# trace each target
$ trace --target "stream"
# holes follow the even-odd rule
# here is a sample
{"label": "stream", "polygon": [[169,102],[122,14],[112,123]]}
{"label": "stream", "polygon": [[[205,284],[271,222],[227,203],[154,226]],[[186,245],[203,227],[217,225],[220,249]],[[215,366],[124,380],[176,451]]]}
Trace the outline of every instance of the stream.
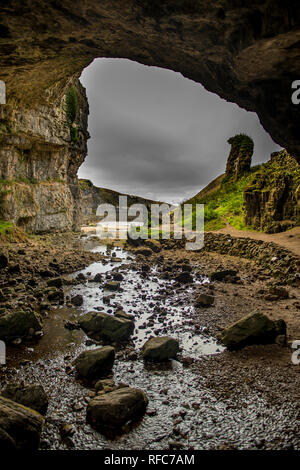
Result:
{"label": "stream", "polygon": [[[241,397],[238,404],[231,398],[219,400],[205,384],[200,374],[195,373],[179,361],[174,360],[161,364],[147,364],[139,358],[131,360],[122,355],[122,350],[118,352],[113,370],[113,377],[116,383],[121,382],[145,391],[149,399],[147,414],[133,430],[113,440],[108,439],[86,424],[85,417],[90,390],[76,381],[71,366],[73,359],[85,349],[95,347],[92,341],[80,330],[70,330],[63,327],[66,321],[74,322],[81,315],[95,309],[111,314],[121,306],[125,312],[134,316],[135,328],[131,344],[137,355],[149,336],[169,335],[179,340],[182,356],[196,359],[222,353],[224,349],[215,339],[205,335],[205,329],[196,331],[190,317],[194,307],[173,287],[174,281],[160,278],[157,266],[152,266],[146,277],[134,268],[134,256],[121,248],[90,243],[89,249],[103,253],[105,260],[94,263],[84,269],[72,274],[73,279],[83,273],[86,279],[79,284],[65,287],[65,297],[82,294],[84,301],[80,308],[69,308],[65,305],[52,310],[44,320],[44,335],[39,342],[32,347],[22,345],[13,349],[13,367],[7,370],[8,381],[19,380],[41,383],[50,399],[48,411],[41,441],[41,449],[76,449],[81,450],[98,449],[217,449],[225,445],[240,449],[255,449],[260,441],[267,441],[267,447],[275,448],[278,440],[289,443],[293,440],[285,430],[295,418],[295,410],[286,402],[279,408],[266,403],[265,399],[254,391]],[[121,291],[109,292],[103,289],[102,283],[91,282],[95,275],[100,273],[105,281],[116,271],[122,275]],[[60,436],[59,427],[65,423],[73,424],[75,433],[64,441]],[[192,287],[185,287],[185,294],[189,295],[198,284],[210,282],[205,276],[196,277]],[[102,301],[107,295],[111,296],[109,303]]]}

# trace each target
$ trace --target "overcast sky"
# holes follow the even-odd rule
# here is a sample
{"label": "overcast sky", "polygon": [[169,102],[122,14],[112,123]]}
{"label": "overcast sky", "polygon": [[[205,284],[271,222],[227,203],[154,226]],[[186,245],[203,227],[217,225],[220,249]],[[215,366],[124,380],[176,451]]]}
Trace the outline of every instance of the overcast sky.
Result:
{"label": "overcast sky", "polygon": [[82,72],[81,81],[86,88],[90,107],[89,130],[91,137],[88,143],[88,156],[79,171],[79,177],[90,179],[95,185],[124,192],[167,202],[178,202],[187,197],[195,194],[213,179],[224,172],[230,147],[227,143],[228,138],[238,133],[246,133],[254,139],[255,146],[253,164],[268,160],[271,152],[279,149],[259,123],[257,116],[221,99],[217,95],[207,92],[203,86],[187,79],[174,72],[154,67],[147,67],[131,61],[122,59],[97,59]]}

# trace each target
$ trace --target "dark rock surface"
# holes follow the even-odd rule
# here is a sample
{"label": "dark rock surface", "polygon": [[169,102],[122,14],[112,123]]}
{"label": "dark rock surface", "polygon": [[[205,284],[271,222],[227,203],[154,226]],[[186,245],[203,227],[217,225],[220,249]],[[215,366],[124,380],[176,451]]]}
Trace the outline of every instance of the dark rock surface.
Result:
{"label": "dark rock surface", "polygon": [[36,411],[45,416],[48,406],[48,398],[42,386],[38,384],[10,383],[1,391],[1,396],[23,405]]}
{"label": "dark rock surface", "polygon": [[226,170],[226,178],[232,178],[237,181],[240,177],[249,172],[251,165],[252,156],[254,147],[252,139],[245,135],[240,134],[229,139],[228,142],[231,146],[231,150],[227,161]]}
{"label": "dark rock surface", "polygon": [[101,312],[90,312],[80,317],[79,322],[80,327],[90,336],[96,339],[101,339],[110,342],[121,342],[128,341],[134,330],[134,323],[130,317],[120,310],[115,316]]}
{"label": "dark rock surface", "polygon": [[195,304],[198,308],[198,306],[203,307],[209,307],[213,305],[214,303],[214,296],[208,294],[202,293],[196,297]]}
{"label": "dark rock surface", "polygon": [[235,350],[249,345],[274,343],[277,336],[286,336],[286,326],[284,320],[273,321],[264,315],[258,312],[256,313],[250,314],[242,318],[224,330],[220,338],[224,345],[230,350]]}
{"label": "dark rock surface", "polygon": [[189,78],[201,83],[210,91],[249,110],[257,112],[263,125],[275,140],[294,154],[299,154],[299,108],[291,103],[291,80],[299,78],[299,6],[297,0],[291,0],[288,4],[273,0],[254,1],[247,4],[225,0],[221,5],[200,0],[194,2],[177,0],[156,2],[150,0],[112,3],[107,0],[100,3],[95,0],[90,0],[86,3],[62,1],[59,8],[54,4],[47,4],[46,18],[44,4],[30,0],[25,7],[21,1],[16,1],[8,7],[4,3],[0,10],[3,21],[1,27],[1,77],[7,82],[8,100],[20,97],[36,109],[36,104],[46,101],[55,102],[64,91],[70,77],[79,76],[82,70],[96,57],[123,57],[150,65],[165,67],[180,72]]}
{"label": "dark rock surface", "polygon": [[145,412],[148,403],[148,399],[145,393],[139,389],[129,387],[125,387],[117,390],[97,397],[90,401],[87,408],[87,422],[100,431],[104,433],[117,432],[122,432],[122,427],[129,422],[134,422],[140,419]]}
{"label": "dark rock surface", "polygon": [[[224,0],[221,5],[201,0],[143,1],[117,2],[89,0],[83,4],[77,0],[47,3],[28,0],[26,5],[20,0],[11,3],[0,5],[1,26],[0,61],[1,79],[5,81],[7,92],[7,105],[0,108],[1,138],[0,157],[0,178],[12,181],[10,191],[5,195],[3,208],[5,215],[19,225],[36,232],[59,229],[68,230],[77,227],[82,219],[77,171],[86,156],[88,106],[85,91],[77,80],[83,69],[97,57],[114,57],[127,58],[144,64],[168,68],[204,85],[206,89],[246,109],[257,113],[262,124],[275,141],[299,159],[300,155],[299,122],[300,107],[292,103],[292,82],[299,78],[299,0],[291,0],[287,3],[276,0],[256,0],[246,5],[241,1]],[[72,86],[77,93],[78,111],[71,124],[66,111],[66,95]]]}
{"label": "dark rock surface", "polygon": [[246,187],[244,192],[245,210],[245,223],[252,226],[258,230],[262,229],[268,233],[274,233],[284,231],[298,224],[300,219],[300,166],[294,157],[288,154],[286,150],[279,152],[275,152],[271,155],[271,159],[267,162],[251,183]]}
{"label": "dark rock surface", "polygon": [[37,332],[42,330],[42,325],[41,320],[38,314],[29,309],[24,311],[18,311],[5,314],[0,317],[0,339],[8,341],[12,340],[15,338],[24,338],[33,336]]}
{"label": "dark rock surface", "polygon": [[109,346],[104,346],[106,347],[88,350],[83,352],[75,359],[74,364],[77,372],[79,376],[88,379],[92,379],[97,378],[104,377],[110,373],[112,369],[115,357],[115,349]]}
{"label": "dark rock surface", "polygon": [[[268,269],[270,275],[280,279],[286,283],[297,283],[299,278],[300,264],[299,258],[290,251],[277,244],[270,242],[266,242],[249,238],[239,238],[224,234],[210,233],[205,233],[205,243],[202,252],[215,252],[221,254],[233,256],[253,260],[263,268]],[[215,271],[209,275],[212,281],[223,279],[226,281],[227,276],[232,278],[237,274],[237,270],[226,269]],[[162,242],[163,247],[168,246],[168,249],[173,248],[183,248],[185,244],[184,240],[167,240]]]}
{"label": "dark rock surface", "polygon": [[0,446],[1,450],[5,450],[8,448],[15,448],[19,450],[33,451],[39,448],[40,434],[42,430],[43,420],[42,416],[37,412],[6,398],[0,396]]}
{"label": "dark rock surface", "polygon": [[142,355],[144,359],[148,361],[148,360],[158,362],[167,360],[176,357],[179,350],[179,345],[176,339],[165,336],[166,337],[155,337],[148,340],[144,345],[142,349]]}

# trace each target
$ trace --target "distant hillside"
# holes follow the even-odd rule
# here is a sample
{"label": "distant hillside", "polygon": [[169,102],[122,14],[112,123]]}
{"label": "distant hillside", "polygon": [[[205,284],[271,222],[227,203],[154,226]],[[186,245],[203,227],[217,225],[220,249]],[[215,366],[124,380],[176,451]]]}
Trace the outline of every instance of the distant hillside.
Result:
{"label": "distant hillside", "polygon": [[137,196],[125,194],[112,190],[95,186],[93,184],[90,180],[84,179],[79,179],[80,197],[80,207],[82,223],[92,223],[99,219],[96,215],[96,211],[98,206],[105,203],[114,205],[118,209],[120,196],[127,196],[127,203],[128,207],[134,204],[143,204],[150,210],[152,204],[160,202],[148,199]]}
{"label": "distant hillside", "polygon": [[216,178],[211,182],[197,194],[191,198],[184,202],[190,203],[193,202],[197,200],[202,200],[215,193],[219,190],[221,189],[222,182],[226,174],[222,174]]}

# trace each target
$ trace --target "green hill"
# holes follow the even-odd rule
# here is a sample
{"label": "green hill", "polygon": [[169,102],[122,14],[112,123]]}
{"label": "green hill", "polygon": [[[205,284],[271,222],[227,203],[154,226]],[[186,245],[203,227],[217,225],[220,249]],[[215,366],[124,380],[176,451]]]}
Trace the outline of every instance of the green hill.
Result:
{"label": "green hill", "polygon": [[205,220],[205,231],[212,231],[221,229],[225,227],[227,222],[236,229],[245,229],[250,228],[245,225],[244,219],[245,215],[244,200],[244,188],[251,182],[254,175],[259,169],[259,167],[253,167],[248,173],[236,181],[232,179],[226,180],[225,174],[219,176],[203,189],[195,196],[185,202],[192,204],[205,204],[204,212]]}
{"label": "green hill", "polygon": [[245,230],[249,229],[273,233],[286,230],[300,224],[300,167],[295,159],[284,150],[272,154],[270,159],[267,163],[255,166],[238,178],[233,177],[223,174],[214,180],[196,195],[185,202],[192,204],[205,204],[205,231],[212,231],[224,228],[227,223],[236,229]]}

